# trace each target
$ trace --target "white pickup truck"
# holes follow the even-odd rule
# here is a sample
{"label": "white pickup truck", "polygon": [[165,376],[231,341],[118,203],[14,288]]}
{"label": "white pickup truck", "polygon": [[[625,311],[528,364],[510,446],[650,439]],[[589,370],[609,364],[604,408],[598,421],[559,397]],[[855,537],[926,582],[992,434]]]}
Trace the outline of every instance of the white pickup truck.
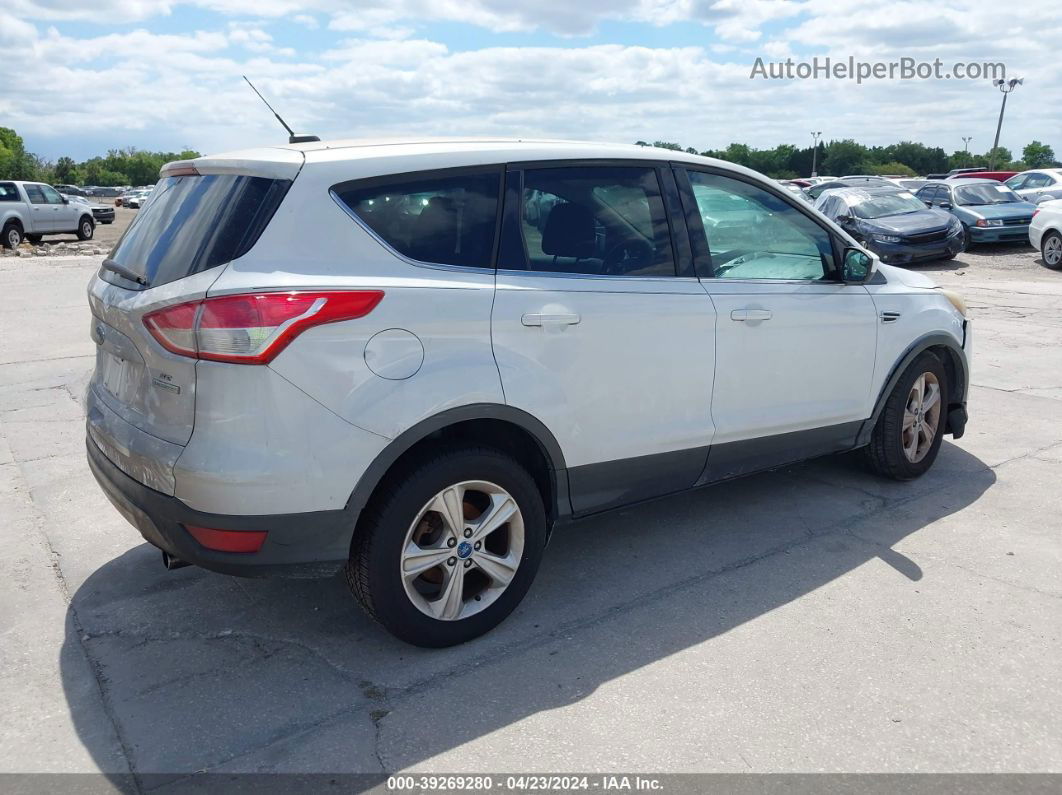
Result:
{"label": "white pickup truck", "polygon": [[35,182],[11,181],[0,181],[0,243],[6,248],[17,248],[24,239],[37,244],[46,234],[75,233],[80,240],[89,240],[93,237],[95,224],[91,208],[87,205],[69,200],[49,185]]}

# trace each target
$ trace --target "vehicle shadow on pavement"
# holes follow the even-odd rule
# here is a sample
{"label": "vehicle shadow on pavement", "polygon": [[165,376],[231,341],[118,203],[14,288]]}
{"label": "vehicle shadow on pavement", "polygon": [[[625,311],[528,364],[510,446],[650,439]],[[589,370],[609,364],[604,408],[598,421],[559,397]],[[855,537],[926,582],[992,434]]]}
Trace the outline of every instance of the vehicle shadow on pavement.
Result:
{"label": "vehicle shadow on pavement", "polygon": [[[152,773],[180,778],[201,771],[358,772],[376,774],[412,766],[541,712],[572,705],[612,680],[715,638],[838,580],[863,565],[882,560],[913,590],[926,576],[917,562],[892,549],[898,542],[971,505],[996,481],[992,468],[948,441],[932,471],[913,484],[876,480],[847,456],[828,458],[603,515],[557,531],[529,597],[502,626],[481,639],[449,650],[421,650],[394,640],[359,611],[341,580],[241,580],[191,568],[165,572],[155,548],[137,546],[96,570],[73,595],[61,659],[64,686],[81,739],[103,771],[120,775],[123,755],[151,787],[161,783]],[[119,737],[74,706],[85,697],[83,654],[91,660]],[[690,671],[689,691],[710,699],[711,682]],[[479,753],[472,758],[476,770],[496,770],[494,760]],[[814,643],[815,634],[795,626],[791,643]]]}

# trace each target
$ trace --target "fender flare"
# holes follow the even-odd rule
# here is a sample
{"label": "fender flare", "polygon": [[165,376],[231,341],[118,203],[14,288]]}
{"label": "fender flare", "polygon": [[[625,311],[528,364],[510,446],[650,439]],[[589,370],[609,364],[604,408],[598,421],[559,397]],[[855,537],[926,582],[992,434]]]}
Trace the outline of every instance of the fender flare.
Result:
{"label": "fender flare", "polygon": [[[949,404],[946,408],[948,425],[965,425],[965,409],[969,380],[969,367],[966,354],[958,341],[952,336],[941,333],[931,333],[918,338],[905,352],[894,365],[877,398],[872,415],[863,423],[857,436],[856,446],[860,447],[869,443],[873,431],[888,399],[900,377],[910,364],[921,354],[930,348],[943,347],[949,351],[955,372],[955,383],[949,385],[954,391],[949,396]],[[954,438],[961,438],[964,427],[950,427]],[[962,421],[951,416],[953,409],[962,409]]]}
{"label": "fender flare", "polygon": [[477,403],[449,409],[422,420],[393,439],[376,457],[361,476],[348,499],[345,510],[356,521],[386,473],[402,455],[435,432],[462,422],[486,419],[503,421],[519,427],[534,439],[543,455],[552,474],[555,506],[546,506],[548,512],[551,507],[556,518],[568,516],[571,511],[568,493],[568,484],[565,461],[561,448],[555,437],[541,421],[523,410],[503,404]]}

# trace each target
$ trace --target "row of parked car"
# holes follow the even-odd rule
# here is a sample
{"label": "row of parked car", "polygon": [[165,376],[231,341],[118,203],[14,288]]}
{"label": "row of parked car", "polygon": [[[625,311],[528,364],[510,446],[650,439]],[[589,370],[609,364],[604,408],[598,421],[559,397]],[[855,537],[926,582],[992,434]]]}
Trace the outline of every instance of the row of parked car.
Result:
{"label": "row of parked car", "polygon": [[949,259],[977,243],[1028,242],[1041,250],[1045,266],[1055,269],[1062,268],[1062,236],[1054,219],[1062,210],[1062,176],[1062,169],[1039,169],[1022,172],[990,172],[958,168],[951,173],[931,175],[924,178],[894,178],[870,175],[855,175],[783,181],[787,189],[802,196],[889,264],[905,265],[937,259]]}

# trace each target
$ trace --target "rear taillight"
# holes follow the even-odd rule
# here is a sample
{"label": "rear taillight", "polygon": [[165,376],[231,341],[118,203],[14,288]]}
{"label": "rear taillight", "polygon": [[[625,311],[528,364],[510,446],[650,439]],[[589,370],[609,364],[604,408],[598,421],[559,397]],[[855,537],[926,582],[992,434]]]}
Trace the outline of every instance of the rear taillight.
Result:
{"label": "rear taillight", "polygon": [[277,356],[297,335],[314,326],[363,317],[371,312],[384,296],[382,290],[352,291],[267,293],[231,295],[174,305],[145,315],[143,322],[154,338],[170,352],[189,357],[230,363],[265,364]]}

